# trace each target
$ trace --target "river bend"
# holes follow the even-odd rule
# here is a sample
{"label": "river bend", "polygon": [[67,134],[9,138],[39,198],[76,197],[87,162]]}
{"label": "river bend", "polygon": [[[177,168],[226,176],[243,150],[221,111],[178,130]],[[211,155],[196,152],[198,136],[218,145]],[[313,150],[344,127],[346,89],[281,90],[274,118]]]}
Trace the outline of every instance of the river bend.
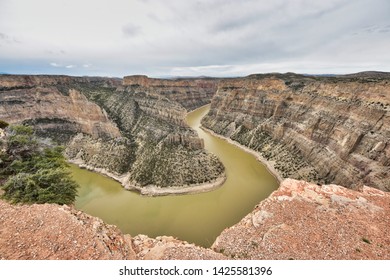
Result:
{"label": "river bend", "polygon": [[102,175],[85,170],[72,165],[71,170],[75,179],[81,186],[75,203],[76,207],[91,215],[102,218],[106,223],[117,225],[124,233],[128,233],[134,236],[138,234],[145,234],[151,237],[166,235],[175,237],[205,247],[210,247],[222,230],[236,223],[249,213],[258,202],[268,197],[271,192],[277,188],[278,182],[265,166],[257,161],[254,156],[231,144],[200,129],[200,122],[209,109],[209,104],[189,113],[185,121],[204,139],[205,149],[217,155],[226,168],[227,179],[221,187],[213,191],[197,194],[188,195],[149,197],[140,195],[134,192],[126,191],[119,183]]}

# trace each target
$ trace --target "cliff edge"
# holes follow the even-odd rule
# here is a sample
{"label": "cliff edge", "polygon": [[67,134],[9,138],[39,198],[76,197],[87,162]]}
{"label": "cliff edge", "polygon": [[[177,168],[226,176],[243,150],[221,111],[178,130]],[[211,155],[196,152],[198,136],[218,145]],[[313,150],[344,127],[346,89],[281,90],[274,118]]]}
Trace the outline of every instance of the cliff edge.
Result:
{"label": "cliff edge", "polygon": [[375,259],[390,259],[390,194],[376,189],[364,186],[360,191],[353,190],[335,185],[325,185],[321,186],[291,179],[286,179],[281,184],[278,190],[272,193],[270,197],[258,204],[252,212],[245,217],[237,224],[223,231],[212,246],[214,250],[235,259]]}
{"label": "cliff edge", "polygon": [[287,179],[282,182],[279,188],[269,197],[257,205],[254,210],[235,225],[223,231],[210,249],[202,248],[174,238],[165,236],[153,238],[142,235],[133,237],[123,234],[114,226],[106,224],[99,219],[88,215],[71,207],[54,205],[12,205],[0,200],[0,259],[183,259],[367,259],[381,259],[385,260],[390,258],[390,194],[370,187],[364,187],[358,191],[334,185],[319,186],[302,181]]}

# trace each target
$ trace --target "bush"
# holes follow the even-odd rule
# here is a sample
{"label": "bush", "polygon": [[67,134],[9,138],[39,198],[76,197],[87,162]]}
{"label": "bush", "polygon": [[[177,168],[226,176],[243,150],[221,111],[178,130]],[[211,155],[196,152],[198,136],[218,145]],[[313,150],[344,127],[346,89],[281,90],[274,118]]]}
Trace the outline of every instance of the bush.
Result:
{"label": "bush", "polygon": [[63,148],[58,146],[50,147],[40,144],[39,140],[34,136],[32,128],[27,126],[11,126],[6,136],[5,152],[2,156],[2,170],[1,175],[6,176],[6,181],[2,187],[4,191],[3,198],[16,203],[48,203],[69,204],[73,203],[77,194],[78,184],[71,178],[66,161],[63,155]]}
{"label": "bush", "polygon": [[3,129],[9,126],[10,125],[6,122],[2,120],[0,120],[0,128]]}

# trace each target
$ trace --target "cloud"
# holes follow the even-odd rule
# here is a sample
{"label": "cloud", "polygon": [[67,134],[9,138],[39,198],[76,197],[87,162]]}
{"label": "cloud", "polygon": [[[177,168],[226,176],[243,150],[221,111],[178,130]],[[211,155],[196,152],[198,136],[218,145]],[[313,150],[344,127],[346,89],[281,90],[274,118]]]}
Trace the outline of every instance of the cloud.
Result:
{"label": "cloud", "polygon": [[66,65],[60,64],[55,62],[51,62],[50,65],[50,66],[58,68],[62,68],[71,69],[77,67],[77,66],[72,64]]}
{"label": "cloud", "polygon": [[[0,19],[0,61],[8,60],[7,68],[13,63],[12,69],[23,68],[23,63],[35,61],[39,72],[54,71],[86,75],[112,75],[123,76],[128,74],[175,75],[192,73],[199,75],[233,75],[246,74],[250,71],[317,72],[335,72],[374,67],[383,71],[390,71],[390,52],[386,49],[390,44],[390,19],[388,15],[390,0],[332,0],[322,1],[300,0],[190,0],[186,1],[170,0],[160,1],[118,0],[114,6],[110,0],[63,0],[59,1],[41,0],[30,1],[20,0],[1,0]],[[20,44],[11,44],[16,37],[21,40]],[[92,6],[95,12],[89,13]]]}
{"label": "cloud", "polygon": [[50,65],[54,67],[64,67],[62,65],[54,62],[51,62]]}
{"label": "cloud", "polygon": [[122,31],[125,36],[128,37],[133,37],[139,35],[141,31],[141,27],[130,23],[128,23],[128,24],[122,27]]}
{"label": "cloud", "polygon": [[8,44],[13,44],[17,43],[18,44],[22,42],[20,41],[14,37],[10,36],[6,35],[8,34],[2,33],[0,31],[0,42],[2,42]]}

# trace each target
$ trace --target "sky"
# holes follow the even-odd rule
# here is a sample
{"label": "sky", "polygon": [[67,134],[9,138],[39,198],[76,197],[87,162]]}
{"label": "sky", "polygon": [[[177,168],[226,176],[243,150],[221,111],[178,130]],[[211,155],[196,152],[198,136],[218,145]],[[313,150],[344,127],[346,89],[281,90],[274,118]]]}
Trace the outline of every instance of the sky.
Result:
{"label": "sky", "polygon": [[61,74],[79,76],[103,76],[122,77],[126,75],[142,74],[154,77],[187,76],[244,76],[252,73],[289,72],[316,74],[338,74],[365,71],[390,71],[390,0],[202,0],[13,0],[0,0],[0,73],[21,74]]}

